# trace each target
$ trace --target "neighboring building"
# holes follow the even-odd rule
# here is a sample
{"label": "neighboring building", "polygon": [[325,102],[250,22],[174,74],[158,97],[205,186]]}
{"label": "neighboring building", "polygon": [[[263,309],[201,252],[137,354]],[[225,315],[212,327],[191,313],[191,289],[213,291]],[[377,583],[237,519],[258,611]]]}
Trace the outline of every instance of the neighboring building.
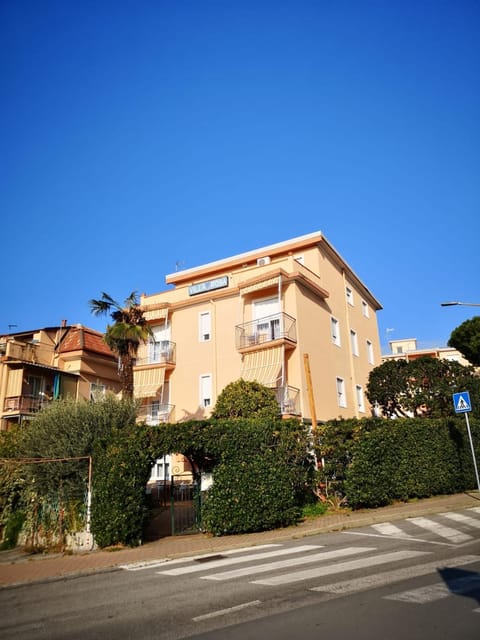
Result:
{"label": "neighboring building", "polygon": [[30,419],[51,400],[63,397],[95,400],[104,396],[107,391],[118,393],[121,387],[117,367],[117,360],[103,340],[102,334],[81,325],[67,326],[65,322],[59,327],[50,327],[33,331],[12,333],[0,337],[0,430],[5,430],[14,424],[18,424]]}
{"label": "neighboring building", "polygon": [[427,356],[430,357],[458,362],[464,366],[469,366],[470,364],[462,355],[458,350],[448,347],[424,348],[420,349],[417,346],[417,338],[394,340],[389,341],[391,354],[382,355],[382,361],[404,359],[408,361]]}
{"label": "neighboring building", "polygon": [[[318,421],[341,417],[360,417],[370,414],[370,409],[364,393],[369,373],[381,360],[376,313],[382,306],[350,267],[320,232],[311,234],[168,275],[165,281],[174,288],[160,293],[141,296],[141,306],[156,338],[140,349],[134,372],[135,395],[142,403],[140,418],[151,424],[209,417],[219,394],[227,384],[240,378],[258,381],[274,389],[283,415],[312,419],[312,408]],[[307,383],[309,373],[312,381],[311,390]],[[163,466],[158,474],[166,473]]]}

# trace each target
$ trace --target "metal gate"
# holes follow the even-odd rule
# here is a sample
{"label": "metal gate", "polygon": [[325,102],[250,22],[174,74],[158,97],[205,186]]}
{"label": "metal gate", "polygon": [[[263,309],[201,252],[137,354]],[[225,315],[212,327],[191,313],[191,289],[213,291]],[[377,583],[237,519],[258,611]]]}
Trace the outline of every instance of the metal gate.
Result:
{"label": "metal gate", "polygon": [[171,530],[171,536],[198,532],[200,528],[200,493],[198,483],[192,480],[191,474],[179,474],[171,476],[171,501],[170,508]]}

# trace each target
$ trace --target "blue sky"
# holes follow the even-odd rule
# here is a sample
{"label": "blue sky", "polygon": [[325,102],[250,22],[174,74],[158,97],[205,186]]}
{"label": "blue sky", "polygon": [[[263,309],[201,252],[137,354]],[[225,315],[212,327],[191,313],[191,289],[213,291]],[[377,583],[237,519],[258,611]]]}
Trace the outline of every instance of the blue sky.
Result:
{"label": "blue sky", "polygon": [[333,1],[87,0],[0,0],[0,203],[2,234],[0,333],[57,325],[64,319],[103,330],[107,320],[92,317],[87,301],[105,291],[121,302],[132,290],[151,294],[166,289],[164,275],[277,242],[321,230],[385,307],[378,315],[381,340],[417,337],[421,346],[445,345],[453,328],[476,313],[469,307],[440,308],[440,301],[455,300],[480,303],[479,213],[480,197],[480,3],[476,0]]}

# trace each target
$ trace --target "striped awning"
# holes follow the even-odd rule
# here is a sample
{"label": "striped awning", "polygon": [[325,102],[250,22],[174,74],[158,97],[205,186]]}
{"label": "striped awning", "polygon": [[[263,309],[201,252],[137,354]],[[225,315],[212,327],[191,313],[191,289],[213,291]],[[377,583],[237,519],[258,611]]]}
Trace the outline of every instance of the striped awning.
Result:
{"label": "striped awning", "polygon": [[256,381],[267,386],[278,386],[281,382],[281,372],[283,360],[283,355],[284,347],[280,346],[244,354],[243,368],[241,377],[245,380],[250,381]]}
{"label": "striped awning", "polygon": [[164,367],[154,367],[156,368],[142,369],[134,371],[134,396],[137,398],[144,398],[156,396],[159,389],[164,384],[165,372]]}
{"label": "striped awning", "polygon": [[279,276],[275,276],[261,281],[251,285],[243,287],[240,284],[241,294],[244,295],[254,292],[258,290],[269,288],[278,285],[279,281]]}
{"label": "striped awning", "polygon": [[168,315],[168,309],[166,308],[161,308],[163,309],[148,310],[143,313],[144,318],[149,321],[153,320],[166,319]]}

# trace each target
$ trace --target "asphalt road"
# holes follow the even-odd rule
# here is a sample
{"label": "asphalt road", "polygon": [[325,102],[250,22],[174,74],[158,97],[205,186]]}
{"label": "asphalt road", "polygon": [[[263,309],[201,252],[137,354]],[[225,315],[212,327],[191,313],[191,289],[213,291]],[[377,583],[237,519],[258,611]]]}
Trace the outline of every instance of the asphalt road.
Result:
{"label": "asphalt road", "polygon": [[226,552],[216,555],[124,566],[116,570],[92,575],[4,589],[0,593],[0,636],[5,640],[12,638],[45,639],[149,639],[176,640],[182,638],[241,640],[273,637],[277,640],[291,639],[301,635],[302,639],[354,640],[441,639],[476,640],[480,639],[480,512],[480,507],[358,529]]}

